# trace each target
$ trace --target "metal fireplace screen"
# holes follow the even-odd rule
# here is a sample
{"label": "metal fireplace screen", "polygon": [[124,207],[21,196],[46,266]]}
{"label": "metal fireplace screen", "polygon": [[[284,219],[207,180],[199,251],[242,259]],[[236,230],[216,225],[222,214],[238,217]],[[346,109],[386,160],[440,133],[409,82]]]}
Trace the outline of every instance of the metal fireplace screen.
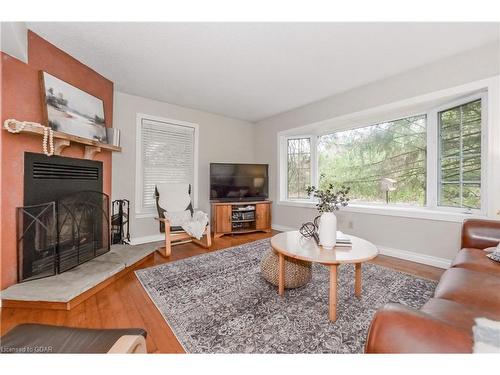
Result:
{"label": "metal fireplace screen", "polygon": [[110,248],[109,207],[109,198],[105,193],[90,191],[83,191],[65,197],[53,202],[37,205],[18,208],[18,232],[19,282],[31,280],[49,276],[66,271],[107,252]]}
{"label": "metal fireplace screen", "polygon": [[18,250],[18,281],[24,281],[53,275],[57,272],[56,267],[56,249],[57,241],[56,218],[56,206],[54,202],[44,204],[22,207],[17,208]]}

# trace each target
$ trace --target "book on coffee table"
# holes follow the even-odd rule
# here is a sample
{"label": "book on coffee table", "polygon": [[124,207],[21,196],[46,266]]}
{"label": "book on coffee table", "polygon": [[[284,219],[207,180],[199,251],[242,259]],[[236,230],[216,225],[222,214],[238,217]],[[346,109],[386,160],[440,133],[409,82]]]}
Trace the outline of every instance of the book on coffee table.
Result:
{"label": "book on coffee table", "polygon": [[352,244],[352,242],[349,236],[340,231],[337,231],[336,247],[337,246],[351,246]]}

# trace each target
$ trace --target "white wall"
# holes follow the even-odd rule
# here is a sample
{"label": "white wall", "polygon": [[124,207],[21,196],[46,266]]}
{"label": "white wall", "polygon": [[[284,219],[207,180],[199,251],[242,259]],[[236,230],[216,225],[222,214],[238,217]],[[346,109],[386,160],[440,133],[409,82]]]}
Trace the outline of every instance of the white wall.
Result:
{"label": "white wall", "polygon": [[[278,183],[278,166],[277,133],[282,131],[376,107],[474,81],[500,75],[500,44],[494,43],[430,64],[381,81],[375,82],[260,121],[256,125],[256,162],[265,162],[270,164],[270,197],[276,202],[279,198],[277,189]],[[364,237],[388,251],[399,250],[413,252],[404,256],[429,263],[442,266],[455,255],[459,245],[461,224],[456,222],[409,218],[349,212],[341,212],[339,216],[341,230]],[[299,227],[301,223],[316,216],[315,210],[309,208],[293,207],[273,204],[273,224],[276,228]]]}
{"label": "white wall", "polygon": [[254,125],[248,122],[229,118],[213,114],[127,94],[115,91],[114,98],[114,127],[121,130],[121,139],[122,153],[113,153],[112,184],[112,199],[129,199],[131,203],[131,216],[130,221],[131,237],[137,239],[152,240],[159,235],[158,224],[152,217],[144,218],[136,218],[135,213],[136,130],[136,114],[140,113],[199,124],[199,144],[198,207],[209,213],[209,162],[254,162],[255,158],[254,149]]}
{"label": "white wall", "polygon": [[28,62],[28,54],[27,27],[25,22],[0,22],[0,50],[7,54],[20,60],[26,63]]}

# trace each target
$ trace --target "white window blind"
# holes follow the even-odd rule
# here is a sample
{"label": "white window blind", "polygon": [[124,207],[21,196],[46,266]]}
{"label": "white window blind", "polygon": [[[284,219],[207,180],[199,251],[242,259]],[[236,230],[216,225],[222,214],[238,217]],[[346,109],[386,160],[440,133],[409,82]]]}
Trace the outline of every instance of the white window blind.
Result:
{"label": "white window blind", "polygon": [[194,185],[195,128],[193,127],[157,121],[143,118],[141,121],[141,144],[142,184],[142,209],[145,211],[153,211],[155,206],[154,190],[156,184],[168,182],[175,183],[185,182]]}

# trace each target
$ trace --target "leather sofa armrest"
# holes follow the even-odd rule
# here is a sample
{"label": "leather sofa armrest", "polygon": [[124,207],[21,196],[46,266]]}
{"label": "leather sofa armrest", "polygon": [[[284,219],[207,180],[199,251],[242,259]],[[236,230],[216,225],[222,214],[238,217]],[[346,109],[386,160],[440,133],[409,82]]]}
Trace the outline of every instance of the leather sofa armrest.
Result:
{"label": "leather sofa armrest", "polygon": [[468,219],[463,222],[462,231],[461,248],[469,248],[484,249],[490,247],[496,247],[500,241],[500,221],[472,219]]}
{"label": "leather sofa armrest", "polygon": [[420,311],[402,305],[390,303],[386,305],[376,313],[370,327],[365,348],[365,353],[470,353],[472,349],[472,341],[471,334],[446,323]]}

